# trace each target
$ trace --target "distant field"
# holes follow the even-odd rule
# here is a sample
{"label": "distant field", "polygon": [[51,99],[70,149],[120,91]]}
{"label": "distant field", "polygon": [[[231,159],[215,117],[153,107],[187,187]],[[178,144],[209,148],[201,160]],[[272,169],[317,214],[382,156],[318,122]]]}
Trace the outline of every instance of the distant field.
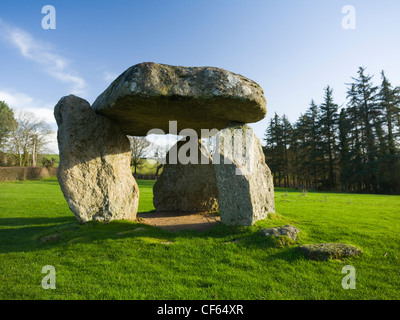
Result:
{"label": "distant field", "polygon": [[[39,157],[39,161],[43,160],[42,159],[42,158],[46,158],[50,160],[53,158],[56,160],[54,166],[54,167],[58,167],[59,165],[60,159],[58,154],[44,154],[46,155],[42,155]],[[38,163],[39,166],[43,165],[40,163]]]}
{"label": "distant field", "polygon": [[[142,175],[155,175],[158,164],[156,161],[152,160],[145,160],[143,164],[139,167],[137,169],[137,174]],[[162,167],[159,171],[159,174],[163,173],[162,172]],[[134,167],[131,167],[132,171],[133,173],[134,171]]]}
{"label": "distant field", "polygon": [[[157,166],[157,162],[153,160],[146,160],[137,170],[137,174],[142,175],[155,175]],[[53,158],[56,160],[54,166],[58,168],[60,160],[58,154],[47,154],[45,155],[40,156],[40,162],[43,157],[44,157],[50,160]],[[161,174],[162,170],[161,168],[158,173]],[[134,168],[132,166],[132,172],[134,172]],[[41,166],[41,163],[37,164]]]}
{"label": "distant field", "polygon": [[[304,196],[296,190],[277,189],[275,195],[277,213],[251,227],[230,227],[219,225],[207,232],[183,231],[174,233],[133,222],[117,221],[107,224],[90,223],[85,225],[79,225],[70,211],[63,197],[56,179],[37,181],[0,183],[0,299],[361,299],[400,299],[400,196],[366,195],[310,192]],[[275,243],[259,234],[260,228],[282,226],[290,223],[301,229],[298,243],[341,242],[357,245],[365,252],[362,256],[341,261],[317,262],[307,260],[292,247],[276,247]],[[152,181],[139,181],[141,194],[139,212],[152,212]],[[340,272],[345,264],[356,267],[357,283],[355,290],[345,290],[340,286],[344,275]],[[47,264],[56,268],[56,290],[45,290],[41,288],[42,268]],[[57,234],[61,237],[60,241],[43,243],[40,239]]]}

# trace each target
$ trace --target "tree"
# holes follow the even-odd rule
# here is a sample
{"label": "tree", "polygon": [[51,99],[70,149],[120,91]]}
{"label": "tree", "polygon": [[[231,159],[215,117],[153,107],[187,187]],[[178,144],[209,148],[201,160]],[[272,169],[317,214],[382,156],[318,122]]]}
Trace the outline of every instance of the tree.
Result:
{"label": "tree", "polygon": [[42,162],[43,167],[47,168],[48,169],[53,167],[55,163],[56,160],[53,158],[50,159],[52,160],[45,158],[47,157],[43,157],[41,162]]}
{"label": "tree", "polygon": [[379,87],[373,85],[372,76],[366,75],[365,68],[359,68],[357,76],[352,83],[348,84],[347,93],[347,105],[339,109],[333,98],[333,89],[328,85],[325,89],[324,102],[318,106],[315,102],[311,101],[310,107],[292,126],[286,116],[275,115],[270,121],[264,137],[266,145],[263,149],[274,178],[274,184],[278,186],[285,186],[296,185],[304,187],[313,187],[329,190],[338,190],[354,192],[367,192],[391,194],[400,194],[400,87],[393,87],[382,70],[382,81]]}
{"label": "tree", "polygon": [[318,188],[318,184],[321,162],[320,139],[319,122],[319,109],[316,103],[312,100],[309,108],[304,115],[301,115],[295,126],[294,136],[296,136],[298,140],[297,151],[296,151],[298,162],[297,170],[302,173],[304,180],[304,184],[308,187]]}
{"label": "tree", "polygon": [[266,146],[264,148],[264,153],[268,164],[271,170],[273,175],[274,185],[280,186],[281,180],[281,176],[283,175],[283,171],[282,156],[283,156],[282,129],[281,120],[279,116],[275,113],[274,117],[270,120],[269,125],[265,133],[264,140],[266,142]]}
{"label": "tree", "polygon": [[328,170],[328,176],[324,180],[328,189],[335,189],[337,184],[336,176],[337,160],[337,137],[338,115],[338,105],[333,102],[333,89],[328,86],[324,89],[325,91],[324,102],[320,105],[319,126],[321,142],[321,150],[323,157],[323,168]]}
{"label": "tree", "polygon": [[16,117],[16,122],[17,124],[10,134],[9,145],[10,143],[10,150],[17,158],[19,166],[36,166],[37,155],[44,152],[45,148],[49,141],[49,136],[52,132],[48,124],[37,118],[33,113],[20,111]]}
{"label": "tree", "polygon": [[399,131],[396,132],[395,127],[396,119],[398,119],[400,114],[400,87],[393,87],[386,77],[383,70],[381,73],[382,81],[378,95],[377,93],[378,102],[381,108],[383,115],[385,124],[387,128],[387,140],[388,150],[391,155],[394,155],[396,152],[396,140],[399,136]]}
{"label": "tree", "polygon": [[372,190],[377,194],[378,188],[377,178],[378,174],[378,150],[376,140],[376,130],[380,124],[378,122],[381,116],[380,107],[376,100],[377,98],[376,94],[378,87],[374,86],[372,82],[372,76],[368,75],[365,75],[365,68],[359,67],[357,79],[353,77],[354,82],[349,84],[349,88],[347,92],[347,97],[350,98],[349,106],[353,116],[354,123],[359,131],[359,137],[356,137],[359,141],[361,149],[361,156],[363,171],[356,174],[362,176],[362,187],[368,192]]}
{"label": "tree", "polygon": [[13,110],[9,107],[7,103],[3,101],[0,101],[0,150],[3,150],[4,147],[8,137],[10,133],[14,130],[17,125],[14,115],[14,114]]}
{"label": "tree", "polygon": [[147,156],[151,143],[145,138],[147,137],[140,137],[128,136],[129,142],[130,140],[131,156],[131,164],[134,168],[134,174],[137,174],[137,169],[141,167],[145,162],[145,156]]}
{"label": "tree", "polygon": [[159,171],[163,168],[165,163],[166,163],[166,156],[168,152],[168,147],[166,146],[162,146],[158,145],[154,147],[154,158],[157,162],[156,173],[155,175],[157,176],[159,175]]}
{"label": "tree", "polygon": [[378,103],[381,109],[382,118],[381,123],[385,128],[384,131],[381,126],[376,127],[380,143],[379,162],[379,181],[381,188],[384,193],[395,193],[399,191],[399,159],[400,159],[396,141],[399,137],[399,130],[396,130],[396,124],[400,114],[400,88],[396,87],[394,88],[386,77],[384,71],[381,72],[382,82],[377,97]]}
{"label": "tree", "polygon": [[283,159],[284,181],[284,186],[289,188],[290,184],[290,177],[294,178],[295,173],[293,169],[293,155],[292,151],[293,143],[293,128],[287,116],[283,115],[281,120],[282,122],[282,141]]}
{"label": "tree", "polygon": [[352,172],[351,165],[351,156],[349,140],[350,124],[347,111],[344,107],[340,113],[338,123],[338,127],[339,135],[338,133],[339,143],[339,165],[340,171],[339,171],[341,187],[343,191],[349,191],[349,185]]}
{"label": "tree", "polygon": [[266,147],[264,147],[264,151],[268,165],[269,163],[274,179],[274,184],[281,186],[281,182],[283,178],[283,186],[288,187],[290,184],[290,178],[293,177],[292,154],[290,148],[292,144],[293,128],[286,115],[283,115],[281,119],[277,114],[270,120],[270,124],[265,134]]}

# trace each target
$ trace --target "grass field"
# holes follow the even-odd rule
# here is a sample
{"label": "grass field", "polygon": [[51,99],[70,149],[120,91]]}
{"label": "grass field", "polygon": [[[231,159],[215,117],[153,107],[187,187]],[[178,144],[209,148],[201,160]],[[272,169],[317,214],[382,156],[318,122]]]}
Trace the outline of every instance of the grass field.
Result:
{"label": "grass field", "polygon": [[[296,190],[276,189],[276,207],[277,213],[251,227],[230,227],[219,225],[204,233],[189,231],[173,233],[133,222],[118,221],[107,224],[90,223],[85,225],[79,225],[70,211],[55,178],[41,181],[0,183],[0,299],[400,299],[400,196],[365,195],[330,193],[310,193],[303,195]],[[307,260],[295,250],[295,246],[277,247],[274,242],[257,233],[263,227],[282,226],[289,223],[301,229],[298,243],[343,242],[358,246],[364,251],[363,255],[343,261],[316,262]],[[139,211],[146,212],[153,210],[152,199],[152,181],[138,181],[141,193]],[[346,263],[356,268],[356,290],[344,290],[341,285],[344,275],[340,272]],[[41,271],[44,265],[53,265],[56,270],[56,290],[45,290],[40,286],[44,275]],[[41,238],[58,234],[62,237],[58,242],[41,242]]]}

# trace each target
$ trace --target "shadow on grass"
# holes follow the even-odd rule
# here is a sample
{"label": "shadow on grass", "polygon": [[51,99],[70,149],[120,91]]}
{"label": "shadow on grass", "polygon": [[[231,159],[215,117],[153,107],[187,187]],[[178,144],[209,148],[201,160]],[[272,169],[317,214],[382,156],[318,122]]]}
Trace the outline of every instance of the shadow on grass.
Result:
{"label": "shadow on grass", "polygon": [[39,217],[29,218],[6,218],[0,220],[0,253],[24,252],[65,248],[71,245],[82,243],[98,243],[104,240],[133,241],[137,245],[137,240],[147,239],[165,241],[173,243],[183,240],[210,239],[217,245],[225,246],[230,245],[236,246],[246,249],[274,249],[268,259],[283,259],[289,262],[295,260],[300,256],[296,254],[293,247],[278,247],[276,242],[260,234],[260,227],[254,226],[248,227],[217,224],[207,231],[201,232],[190,230],[183,230],[173,232],[138,222],[128,221],[115,221],[108,223],[91,222],[84,224],[79,224],[74,217],[64,217],[44,218]]}
{"label": "shadow on grass", "polygon": [[75,222],[76,221],[74,217],[62,216],[60,217],[53,217],[49,218],[45,217],[20,218],[22,217],[14,218],[1,218],[0,221],[0,228],[5,226],[12,227],[39,225],[56,224],[62,223]]}

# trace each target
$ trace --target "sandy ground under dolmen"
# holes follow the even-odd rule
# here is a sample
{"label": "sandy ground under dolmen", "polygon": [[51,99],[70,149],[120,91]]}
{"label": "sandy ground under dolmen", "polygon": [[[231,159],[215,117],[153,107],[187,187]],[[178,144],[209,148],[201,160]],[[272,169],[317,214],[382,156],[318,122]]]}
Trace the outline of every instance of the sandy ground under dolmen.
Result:
{"label": "sandy ground under dolmen", "polygon": [[200,232],[208,230],[216,224],[220,223],[220,217],[214,214],[198,212],[181,212],[171,211],[169,212],[160,212],[144,213],[140,213],[136,216],[138,217],[140,222],[157,227],[172,231],[187,230],[194,230]]}

